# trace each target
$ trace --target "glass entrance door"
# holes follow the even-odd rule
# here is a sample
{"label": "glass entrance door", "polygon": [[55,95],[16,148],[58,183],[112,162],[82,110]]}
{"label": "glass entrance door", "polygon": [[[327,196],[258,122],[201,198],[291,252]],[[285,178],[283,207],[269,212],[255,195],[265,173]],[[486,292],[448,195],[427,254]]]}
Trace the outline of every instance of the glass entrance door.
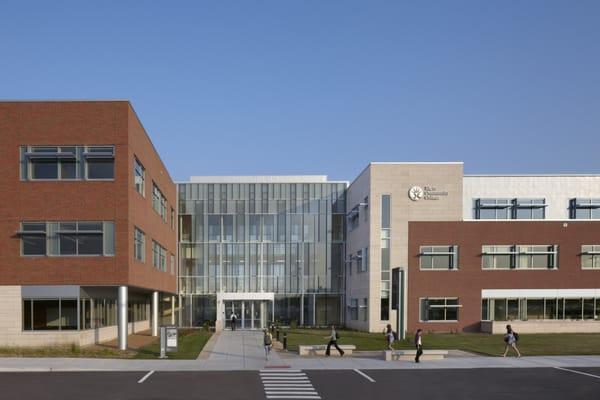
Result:
{"label": "glass entrance door", "polygon": [[223,316],[224,320],[224,325],[226,329],[231,329],[231,315],[235,314],[237,318],[236,329],[262,329],[266,328],[271,320],[272,316],[271,310],[272,306],[271,302],[267,300],[224,300],[224,307],[225,311]]}

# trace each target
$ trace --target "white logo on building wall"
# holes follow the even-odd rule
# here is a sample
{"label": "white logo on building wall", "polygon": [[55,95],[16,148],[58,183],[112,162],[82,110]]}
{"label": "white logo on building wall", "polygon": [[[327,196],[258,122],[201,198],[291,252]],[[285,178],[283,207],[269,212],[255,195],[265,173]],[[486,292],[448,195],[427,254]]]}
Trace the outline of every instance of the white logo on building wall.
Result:
{"label": "white logo on building wall", "polygon": [[417,201],[422,199],[425,200],[439,200],[441,196],[448,196],[448,191],[439,191],[436,187],[432,186],[423,186],[425,187],[417,186],[413,186],[409,189],[408,194],[409,198],[413,201]]}
{"label": "white logo on building wall", "polygon": [[408,194],[410,199],[414,201],[421,200],[424,196],[424,190],[419,186],[414,186],[409,189],[409,190]]}

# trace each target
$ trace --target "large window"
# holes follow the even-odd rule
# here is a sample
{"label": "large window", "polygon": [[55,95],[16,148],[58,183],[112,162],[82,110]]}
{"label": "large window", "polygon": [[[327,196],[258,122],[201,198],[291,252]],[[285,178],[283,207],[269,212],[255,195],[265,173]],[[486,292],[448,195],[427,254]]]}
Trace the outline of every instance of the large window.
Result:
{"label": "large window", "polygon": [[446,245],[442,246],[420,246],[420,269],[425,270],[441,270],[458,269],[458,246],[451,246]]}
{"label": "large window", "polygon": [[21,180],[114,180],[114,146],[80,146],[74,145],[72,146],[21,146],[20,150]]}
{"label": "large window", "polygon": [[22,254],[26,256],[107,256],[114,255],[114,223],[110,221],[67,221],[63,222],[22,222],[20,231],[22,246]]}
{"label": "large window", "polygon": [[510,246],[502,245],[484,245],[482,248],[482,269],[553,269],[558,268],[558,245],[514,245]]}
{"label": "large window", "polygon": [[134,237],[134,258],[141,262],[145,262],[145,235],[143,231],[136,227],[135,226]]}
{"label": "large window", "polygon": [[600,198],[575,198],[570,200],[570,219],[600,219]]}
{"label": "large window", "polygon": [[517,198],[509,199],[503,198],[499,199],[493,198],[482,198],[474,200],[474,219],[544,219],[546,204],[545,199],[533,199]]}
{"label": "large window", "polygon": [[486,298],[482,299],[482,319],[496,321],[525,320],[596,320],[600,319],[600,298],[533,298]]}
{"label": "large window", "polygon": [[167,201],[166,199],[156,184],[153,181],[152,198],[152,204],[153,208],[161,217],[165,223],[167,220]]}
{"label": "large window", "polygon": [[420,318],[422,322],[449,321],[453,322],[458,320],[458,309],[461,307],[458,302],[458,298],[420,298]]}
{"label": "large window", "polygon": [[78,330],[77,311],[77,299],[23,299],[23,330],[38,330],[42,331],[49,330]]}
{"label": "large window", "polygon": [[389,300],[390,294],[390,259],[391,225],[391,195],[381,195],[381,226],[380,230],[381,272],[381,302],[380,319],[384,321],[389,319],[389,308],[390,304]]}
{"label": "large window", "polygon": [[581,249],[581,267],[584,269],[600,269],[600,245],[583,245]]}
{"label": "large window", "polygon": [[167,271],[167,252],[165,248],[157,242],[153,240],[152,242],[153,260],[153,266],[161,271]]}
{"label": "large window", "polygon": [[134,158],[134,180],[136,191],[145,197],[145,169],[144,167],[137,158]]}

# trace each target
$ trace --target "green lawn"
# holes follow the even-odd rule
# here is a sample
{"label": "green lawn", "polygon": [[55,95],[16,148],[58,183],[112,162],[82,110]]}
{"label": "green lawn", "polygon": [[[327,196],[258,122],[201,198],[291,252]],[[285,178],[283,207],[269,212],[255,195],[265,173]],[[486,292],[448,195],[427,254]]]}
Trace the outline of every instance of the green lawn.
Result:
{"label": "green lawn", "polygon": [[95,346],[85,347],[81,348],[77,346],[59,346],[55,347],[32,348],[22,347],[0,347],[0,357],[54,357],[65,358],[69,357],[80,358],[132,358],[136,352],[132,350],[122,351],[109,348],[100,348]]}
{"label": "green lawn", "polygon": [[[180,329],[178,332],[178,352],[167,353],[168,359],[196,359],[206,343],[212,335],[212,333],[202,329],[192,330],[188,330]],[[159,340],[151,344],[140,349],[138,351],[134,358],[139,359],[152,359],[160,357],[160,347]]]}
{"label": "green lawn", "polygon": [[[521,334],[518,346],[523,355],[600,355],[600,334]],[[454,349],[467,351],[484,355],[501,355],[504,350],[503,335],[474,334],[443,334],[424,334],[423,339],[424,349]],[[339,330],[340,337],[339,344],[354,344],[359,351],[378,350],[384,350],[387,346],[383,334],[361,332],[345,330]],[[297,351],[300,344],[326,344],[329,330],[303,329],[293,329],[284,331],[288,333],[288,350]],[[396,342],[394,346],[397,349],[413,349],[412,337],[402,343]]]}

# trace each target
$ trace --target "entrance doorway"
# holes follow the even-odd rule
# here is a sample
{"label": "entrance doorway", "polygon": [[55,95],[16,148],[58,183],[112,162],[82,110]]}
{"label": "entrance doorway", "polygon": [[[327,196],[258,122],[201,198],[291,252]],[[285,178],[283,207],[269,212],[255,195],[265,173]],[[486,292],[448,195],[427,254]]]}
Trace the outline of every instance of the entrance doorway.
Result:
{"label": "entrance doorway", "polygon": [[236,329],[262,329],[267,328],[270,321],[272,321],[272,302],[267,300],[224,300],[224,325],[226,329],[231,329],[231,316],[233,312],[237,317]]}

